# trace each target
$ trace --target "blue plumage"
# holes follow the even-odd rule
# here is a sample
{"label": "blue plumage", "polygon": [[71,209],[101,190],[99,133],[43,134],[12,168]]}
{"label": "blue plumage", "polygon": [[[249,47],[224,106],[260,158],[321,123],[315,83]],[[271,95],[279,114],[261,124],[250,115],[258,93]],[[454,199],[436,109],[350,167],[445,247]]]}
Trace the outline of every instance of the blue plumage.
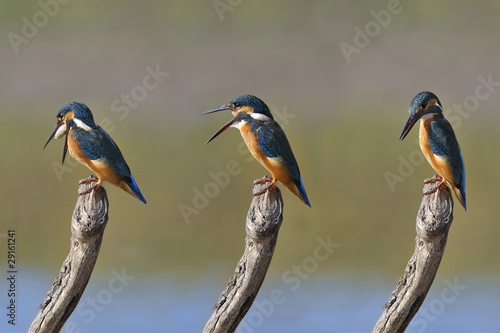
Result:
{"label": "blue plumage", "polygon": [[428,135],[429,145],[433,153],[436,155],[446,159],[452,170],[454,178],[453,185],[459,189],[462,196],[464,208],[466,208],[465,187],[465,170],[463,158],[459,144],[451,125],[443,116],[435,116],[433,121],[429,124],[428,131]]}
{"label": "blue plumage", "polygon": [[300,184],[298,184],[296,183],[297,188],[302,197],[308,206],[311,207],[311,205],[310,203],[304,187],[301,176],[300,179]]}
{"label": "blue plumage", "polygon": [[274,119],[267,105],[260,99],[252,95],[243,95],[232,99],[226,105],[204,112],[206,114],[227,110],[231,110],[235,117],[225,125],[208,140],[207,143],[211,141],[225,130],[231,126],[236,127],[240,130],[245,142],[255,158],[270,171],[272,176],[262,181],[271,181],[271,185],[256,194],[259,195],[274,187],[278,180],[310,207],[311,206],[302,182],[298,165],[284,131]]}
{"label": "blue plumage", "polygon": [[102,128],[98,126],[94,129],[90,131],[86,131],[75,126],[72,136],[73,139],[78,141],[81,150],[90,160],[99,160],[108,164],[114,169],[117,174],[127,181],[131,173],[129,168],[120,150],[116,144],[106,132]]}
{"label": "blue plumage", "polygon": [[93,115],[90,110],[85,104],[78,102],[69,102],[62,107],[59,112],[57,116],[58,118],[70,112],[74,112],[74,118],[81,120],[84,124],[92,128],[96,128],[97,126],[94,121]]}
{"label": "blue plumage", "polygon": [[300,171],[297,162],[284,132],[278,123],[274,122],[271,124],[265,126],[259,122],[256,121],[252,126],[252,131],[257,137],[259,146],[263,153],[269,158],[278,158],[286,167],[295,181],[300,181]]}
{"label": "blue plumage", "polygon": [[259,121],[253,121],[251,131],[256,135],[259,146],[263,153],[269,158],[278,159],[281,164],[286,167],[304,201],[310,206],[310,205],[300,174],[299,167],[287,138],[284,132],[279,124],[273,121],[271,124],[264,124]]}
{"label": "blue plumage", "polygon": [[140,190],[132,174],[130,174],[130,182],[127,182],[127,184],[131,190],[135,193],[140,200],[145,204],[147,203]]}
{"label": "blue plumage", "polygon": [[417,121],[421,119],[420,139],[419,141],[421,149],[430,164],[440,176],[428,181],[431,182],[440,181],[440,184],[435,188],[424,194],[432,194],[440,188],[444,188],[446,183],[449,184],[462,205],[466,210],[465,179],[465,170],[463,157],[455,134],[451,125],[445,118],[443,114],[443,108],[437,96],[431,92],[427,91],[423,91],[416,95],[410,103],[409,108],[410,116],[400,136],[400,140],[403,140]]}
{"label": "blue plumage", "polygon": [[97,184],[93,187],[83,192],[84,194],[100,187],[103,181],[108,181],[117,186],[146,203],[146,201],[142,195],[119,148],[107,133],[95,123],[92,113],[85,104],[77,102],[70,102],[63,106],[57,114],[57,122],[56,126],[50,135],[44,147],[44,148],[53,137],[59,138],[66,133],[66,138],[63,156],[63,164],[65,155],[68,150],[73,157],[96,173],[97,177]]}
{"label": "blue plumage", "polygon": [[262,100],[255,96],[247,94],[248,95],[242,95],[232,99],[228,102],[237,107],[246,106],[252,107],[254,110],[254,112],[262,114],[268,117],[272,120],[274,120],[274,118],[270,111],[268,107]]}
{"label": "blue plumage", "polygon": [[417,107],[422,107],[422,110],[426,108],[427,106],[428,101],[432,100],[436,101],[438,105],[442,105],[438,98],[434,93],[427,91],[422,91],[415,96],[410,103],[409,106],[410,113],[414,113],[419,108]]}

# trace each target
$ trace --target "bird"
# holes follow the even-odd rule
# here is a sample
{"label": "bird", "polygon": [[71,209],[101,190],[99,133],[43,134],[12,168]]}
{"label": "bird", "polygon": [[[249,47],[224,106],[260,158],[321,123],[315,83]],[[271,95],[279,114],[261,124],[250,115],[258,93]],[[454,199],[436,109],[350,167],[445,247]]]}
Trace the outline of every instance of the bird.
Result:
{"label": "bird", "polygon": [[410,116],[398,140],[402,141],[410,131],[416,122],[420,119],[419,143],[424,156],[439,176],[426,181],[426,184],[437,182],[441,182],[434,188],[423,195],[428,195],[449,184],[462,206],[467,210],[466,203],[465,170],[463,156],[452,126],[444,116],[442,104],[438,98],[434,93],[428,91],[424,91],[419,93],[414,97],[409,106],[409,110]]}
{"label": "bird", "polygon": [[57,123],[53,130],[50,134],[43,148],[45,148],[52,138],[59,139],[65,135],[65,141],[62,160],[63,165],[68,149],[71,156],[94,172],[97,176],[86,180],[80,183],[86,183],[97,180],[97,184],[89,189],[80,193],[80,195],[87,194],[94,190],[99,190],[104,180],[122,189],[140,200],[145,204],[147,203],[140,190],[120,150],[116,144],[106,132],[94,122],[93,116],[90,110],[85,104],[78,102],[69,102],[63,106],[57,114]]}
{"label": "bird", "polygon": [[264,193],[269,190],[273,190],[278,180],[302,201],[310,207],[311,206],[303,184],[298,165],[288,140],[283,130],[275,120],[268,107],[262,100],[255,96],[247,94],[233,98],[226,104],[202,113],[207,114],[227,110],[232,111],[234,118],[225,125],[210,138],[205,144],[207,144],[214,139],[228,128],[233,127],[239,129],[243,139],[252,155],[273,175],[257,182],[256,184],[268,182],[272,182],[269,186],[255,194],[256,196]]}

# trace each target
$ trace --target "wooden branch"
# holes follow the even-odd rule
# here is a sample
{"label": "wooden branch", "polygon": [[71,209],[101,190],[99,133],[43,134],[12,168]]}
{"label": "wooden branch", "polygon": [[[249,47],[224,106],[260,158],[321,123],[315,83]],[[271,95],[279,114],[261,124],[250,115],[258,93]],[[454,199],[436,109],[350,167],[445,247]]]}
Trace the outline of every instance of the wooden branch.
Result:
{"label": "wooden branch", "polygon": [[[450,191],[447,187],[446,190],[441,189],[430,195],[424,195],[416,220],[416,229],[417,233],[415,251],[388,302],[384,307],[384,311],[375,326],[372,332],[404,332],[422,304],[432,284],[440,264],[445,248],[449,229],[453,220],[453,201]],[[424,184],[424,193],[436,187],[437,183]]]}
{"label": "wooden branch", "polygon": [[[79,196],[73,214],[71,224],[72,235],[70,252],[63,264],[60,272],[39,308],[39,312],[29,328],[29,333],[59,332],[77,305],[84,291],[89,280],[99,253],[104,231],[108,220],[108,208],[109,204],[105,190],[93,191],[87,194]],[[97,183],[93,182],[79,185],[79,194]]]}
{"label": "wooden branch", "polygon": [[[283,203],[280,191],[277,187],[274,191],[269,191],[259,196],[254,196],[246,220],[246,227],[245,252],[236,267],[234,275],[230,279],[217,304],[213,307],[214,311],[202,332],[219,333],[234,332],[246,314],[253,303],[263,282],[272,258],[277,240],[278,234],[283,218]],[[265,188],[270,183],[254,184],[253,194]]]}

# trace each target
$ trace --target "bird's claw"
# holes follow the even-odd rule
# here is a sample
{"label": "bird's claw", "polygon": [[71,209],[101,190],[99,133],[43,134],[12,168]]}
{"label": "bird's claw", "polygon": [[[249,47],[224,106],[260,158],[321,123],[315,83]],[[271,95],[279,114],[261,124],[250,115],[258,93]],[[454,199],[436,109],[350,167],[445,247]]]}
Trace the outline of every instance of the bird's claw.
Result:
{"label": "bird's claw", "polygon": [[[445,181],[443,179],[442,182],[437,186],[433,189],[424,193],[424,197],[426,195],[429,195],[435,192],[439,189],[446,189]],[[435,181],[429,181],[425,183],[427,184],[438,181],[439,180],[433,180]]]}
{"label": "bird's claw", "polygon": [[275,190],[276,186],[275,188],[275,182],[272,183],[267,187],[260,191],[252,195],[255,197],[265,193],[266,192],[270,190]]}
{"label": "bird's claw", "polygon": [[95,176],[91,176],[90,178],[83,180],[79,182],[79,185],[85,184],[91,182],[98,181],[98,178]]}
{"label": "bird's claw", "polygon": [[273,177],[266,177],[260,180],[255,181],[254,184],[254,185],[261,184],[267,182],[273,181]]}
{"label": "bird's claw", "polygon": [[435,183],[433,182],[443,181],[443,178],[441,176],[437,176],[437,177],[430,179],[424,182],[424,184]]}
{"label": "bird's claw", "polygon": [[96,185],[80,193],[79,192],[79,196],[87,194],[94,190],[101,190],[101,188],[100,184],[96,184]]}

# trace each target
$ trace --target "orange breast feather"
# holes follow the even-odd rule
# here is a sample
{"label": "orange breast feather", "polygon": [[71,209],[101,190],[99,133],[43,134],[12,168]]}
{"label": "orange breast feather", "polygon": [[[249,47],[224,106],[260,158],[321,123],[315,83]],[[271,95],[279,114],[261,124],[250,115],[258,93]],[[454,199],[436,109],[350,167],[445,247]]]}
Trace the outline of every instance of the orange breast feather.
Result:
{"label": "orange breast feather", "polygon": [[292,180],[286,167],[276,158],[269,158],[264,154],[260,148],[256,135],[252,133],[249,125],[245,124],[240,127],[242,136],[248,148],[252,154],[271,174],[274,179],[279,181],[286,186],[290,184]]}
{"label": "orange breast feather", "polygon": [[119,185],[120,181],[118,176],[111,166],[99,160],[92,160],[85,155],[81,149],[77,141],[72,136],[73,129],[68,132],[68,149],[71,155],[82,164],[86,166],[95,173],[98,178],[100,185],[103,181],[107,181],[115,185]]}
{"label": "orange breast feather", "polygon": [[421,121],[419,137],[419,141],[421,149],[424,155],[433,169],[451,185],[454,186],[455,180],[452,169],[450,165],[445,157],[438,156],[434,154],[430,146],[428,138],[428,127],[432,120],[433,119],[426,119],[428,120]]}

